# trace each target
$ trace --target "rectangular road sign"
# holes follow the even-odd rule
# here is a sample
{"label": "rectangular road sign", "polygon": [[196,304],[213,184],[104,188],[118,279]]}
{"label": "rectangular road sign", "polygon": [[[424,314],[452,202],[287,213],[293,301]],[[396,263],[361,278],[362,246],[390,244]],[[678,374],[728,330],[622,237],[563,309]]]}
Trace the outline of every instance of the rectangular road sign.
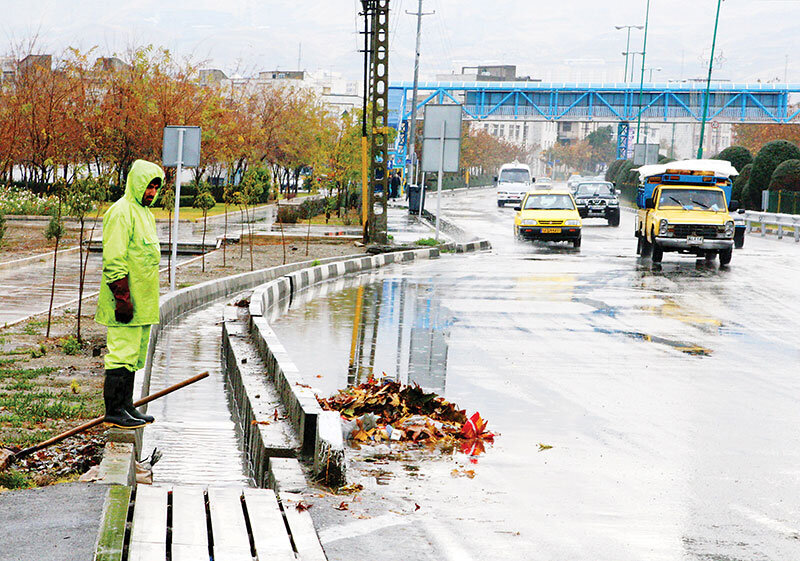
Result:
{"label": "rectangular road sign", "polygon": [[195,167],[199,166],[201,137],[201,128],[196,126],[165,126],[163,133],[163,138],[162,161],[164,167],[176,167],[178,164],[178,157],[179,131],[183,129],[182,156],[180,162],[183,167]]}
{"label": "rectangular road sign", "polygon": [[442,156],[442,126],[444,123],[444,157],[441,172],[459,172],[461,135],[462,106],[454,104],[427,104],[425,107],[423,135],[422,172],[440,172],[440,160]]}

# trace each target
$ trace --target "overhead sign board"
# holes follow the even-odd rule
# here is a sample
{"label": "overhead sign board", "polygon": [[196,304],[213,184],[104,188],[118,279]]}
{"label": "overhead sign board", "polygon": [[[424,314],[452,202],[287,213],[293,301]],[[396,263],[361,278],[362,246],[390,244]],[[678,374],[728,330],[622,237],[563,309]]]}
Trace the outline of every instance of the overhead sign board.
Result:
{"label": "overhead sign board", "polygon": [[653,143],[636,143],[634,146],[634,165],[643,165],[658,164],[658,158],[659,144]]}
{"label": "overhead sign board", "polygon": [[[422,172],[458,172],[460,161],[462,106],[454,104],[426,104],[424,115],[423,138]],[[442,164],[440,169],[440,160]]]}
{"label": "overhead sign board", "polygon": [[[179,163],[184,167],[198,167],[200,158],[201,128],[196,126],[165,126],[163,133],[162,163],[164,167],[176,167]],[[180,161],[178,151],[181,133],[183,131],[182,147]]]}

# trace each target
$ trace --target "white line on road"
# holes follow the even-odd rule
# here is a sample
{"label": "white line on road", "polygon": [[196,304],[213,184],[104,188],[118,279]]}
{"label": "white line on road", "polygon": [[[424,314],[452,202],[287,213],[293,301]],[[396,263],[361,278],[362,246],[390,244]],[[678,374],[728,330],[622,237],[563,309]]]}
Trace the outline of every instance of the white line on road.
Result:
{"label": "white line on road", "polygon": [[392,513],[375,517],[375,518],[357,521],[324,529],[318,533],[319,539],[322,545],[343,539],[347,539],[366,535],[391,526],[407,524],[411,519]]}

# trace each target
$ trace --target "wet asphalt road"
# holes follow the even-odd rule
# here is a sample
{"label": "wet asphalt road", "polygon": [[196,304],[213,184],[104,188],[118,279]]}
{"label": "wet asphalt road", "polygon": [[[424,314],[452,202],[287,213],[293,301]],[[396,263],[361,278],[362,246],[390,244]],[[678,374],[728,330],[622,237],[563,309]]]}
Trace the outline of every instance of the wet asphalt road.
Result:
{"label": "wet asphalt road", "polygon": [[[632,213],[624,212],[620,228],[609,228],[600,220],[585,221],[582,249],[512,240],[513,210],[497,208],[490,190],[445,199],[442,209],[465,229],[491,240],[494,251],[387,269],[322,290],[328,294],[307,304],[301,299],[273,326],[302,372],[323,395],[380,371],[439,391],[471,413],[478,410],[500,436],[474,464],[463,454],[425,456],[400,454],[388,461],[368,448],[351,452],[350,479],[366,486],[347,511],[332,510],[322,497],[311,510],[330,560],[397,559],[399,542],[405,559],[622,560],[800,560],[800,412],[796,398],[800,389],[797,286],[800,279],[800,246],[792,242],[749,237],[728,268],[668,253],[660,267],[636,257]],[[539,442],[554,448],[539,452]]]}

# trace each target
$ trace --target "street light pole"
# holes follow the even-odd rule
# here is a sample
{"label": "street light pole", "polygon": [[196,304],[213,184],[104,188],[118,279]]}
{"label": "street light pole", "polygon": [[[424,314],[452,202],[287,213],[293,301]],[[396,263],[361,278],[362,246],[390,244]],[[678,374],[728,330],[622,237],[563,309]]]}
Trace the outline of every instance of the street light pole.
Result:
{"label": "street light pole", "polygon": [[625,56],[625,69],[623,77],[623,81],[626,82],[628,81],[628,60],[630,52],[630,36],[632,28],[642,29],[642,26],[632,25],[625,25],[621,26],[615,26],[616,30],[627,29],[627,33],[626,50],[624,54]]}
{"label": "street light pole", "polygon": [[639,143],[642,107],[643,87],[643,81],[645,69],[646,49],[647,37],[649,22],[649,16],[650,0],[647,0],[646,15],[643,44],[641,72],[638,105],[637,125],[636,142]]}
{"label": "street light pole", "polygon": [[406,185],[411,185],[414,180],[414,176],[417,164],[416,146],[415,142],[416,138],[416,122],[417,106],[418,84],[420,52],[421,24],[423,16],[430,15],[436,12],[422,13],[422,0],[418,0],[418,8],[416,13],[407,11],[407,15],[415,15],[417,18],[415,58],[411,108],[409,135],[406,139],[407,152],[410,147],[410,162],[407,167],[406,178]]}
{"label": "street light pole", "polygon": [[701,125],[700,137],[697,155],[697,159],[702,159],[703,153],[704,131],[707,117],[710,93],[710,88],[712,73],[715,47],[721,4],[722,0],[718,0],[712,44],[707,81]]}

